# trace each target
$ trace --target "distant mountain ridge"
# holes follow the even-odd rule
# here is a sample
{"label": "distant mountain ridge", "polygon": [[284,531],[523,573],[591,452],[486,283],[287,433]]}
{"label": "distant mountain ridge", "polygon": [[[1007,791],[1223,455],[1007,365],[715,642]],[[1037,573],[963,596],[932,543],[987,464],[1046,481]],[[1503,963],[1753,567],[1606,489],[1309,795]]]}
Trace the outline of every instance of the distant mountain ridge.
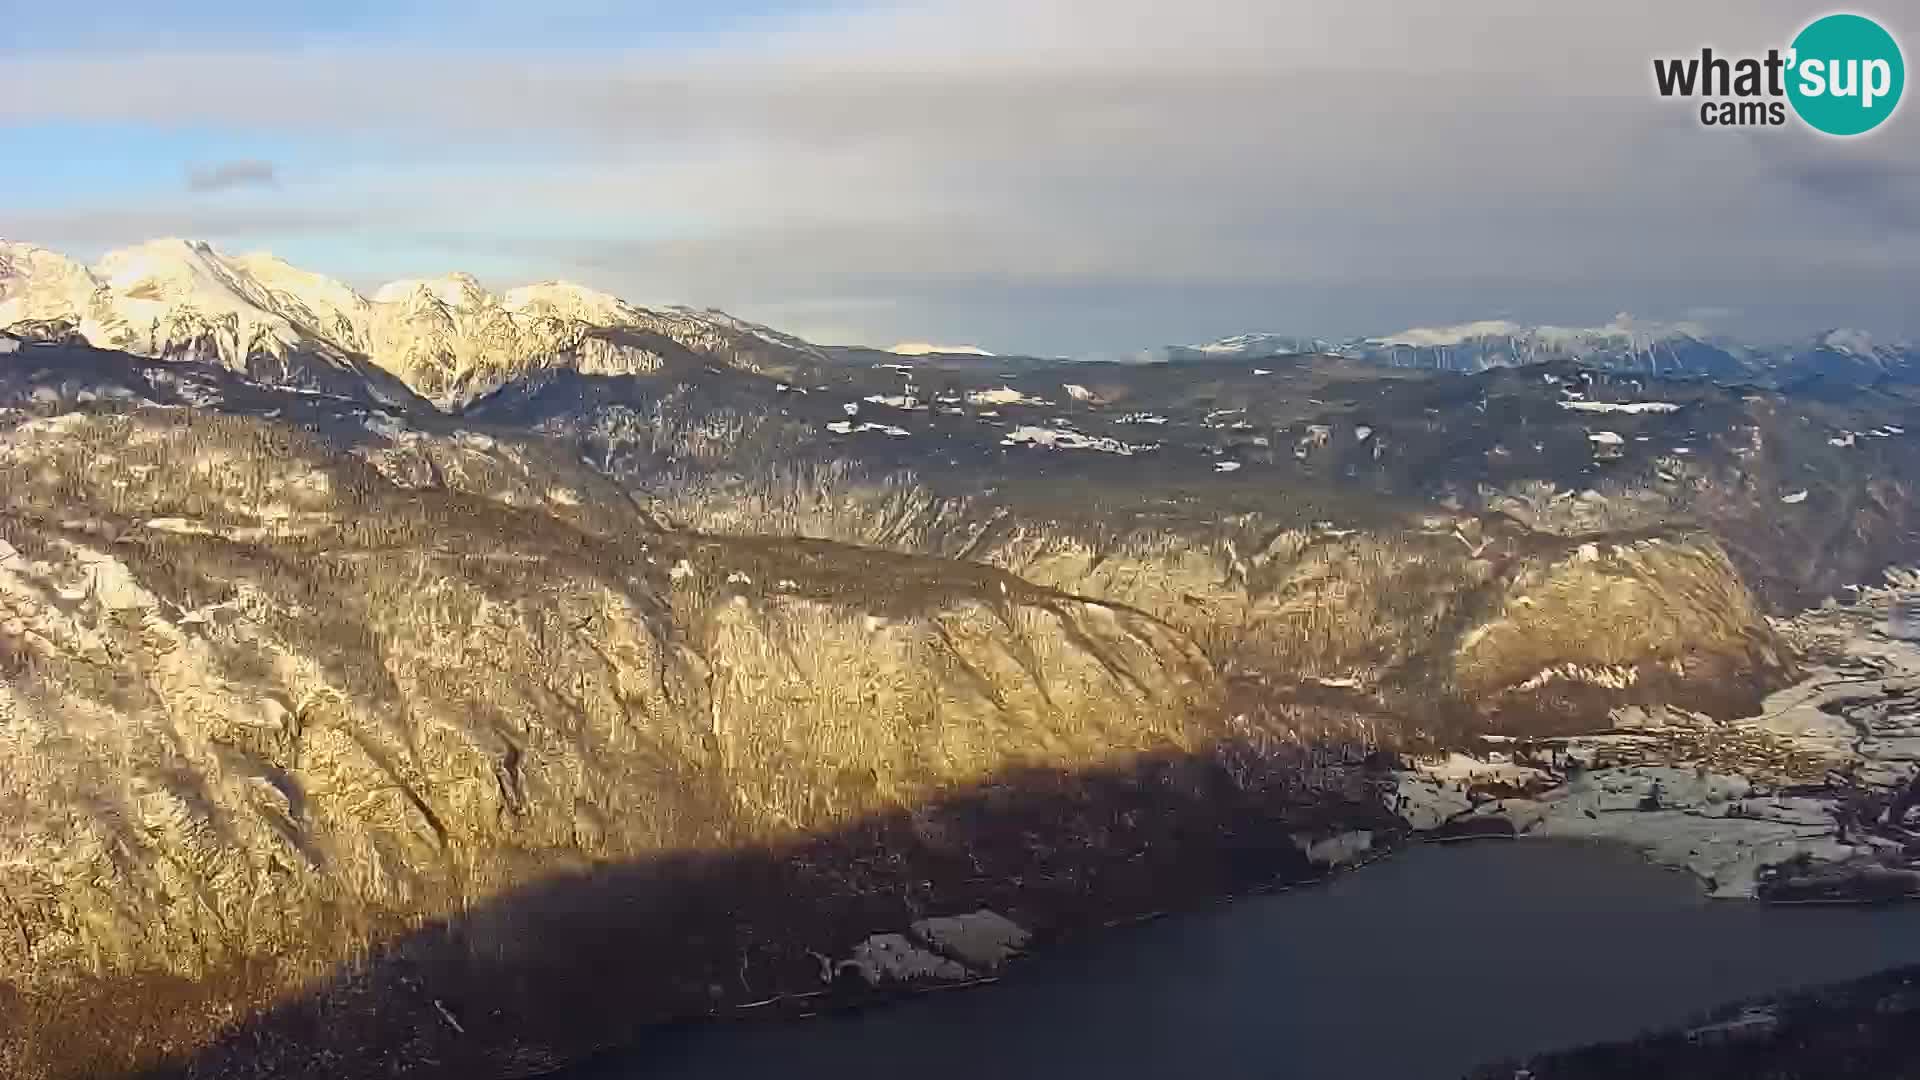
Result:
{"label": "distant mountain ridge", "polygon": [[[29,339],[70,339],[148,357],[216,363],[260,381],[389,404],[418,395],[445,409],[459,409],[522,376],[559,368],[591,375],[644,374],[672,365],[709,365],[790,379],[817,365],[983,366],[1016,371],[1059,358],[993,354],[976,346],[908,342],[890,347],[824,346],[716,311],[677,306],[650,308],[568,281],[544,281],[493,293],[468,273],[393,281],[367,294],[267,254],[224,255],[202,241],[162,239],[110,252],[90,267],[42,247],[0,240],[0,328]],[[1300,354],[1321,354],[1397,367],[1467,372],[1563,360],[1619,372],[1788,387],[1825,381],[1867,386],[1882,380],[1920,383],[1920,345],[1879,343],[1862,331],[1836,328],[1790,344],[1751,345],[1688,323],[1647,323],[1622,313],[1604,326],[1579,328],[1487,320],[1340,341],[1278,333],[1245,333],[1198,345],[1170,345],[1121,358],[1129,363],[1240,363]]]}
{"label": "distant mountain ridge", "polygon": [[1572,361],[1617,371],[1666,376],[1745,380],[1783,386],[1810,378],[1837,377],[1856,383],[1869,383],[1884,376],[1910,382],[1920,378],[1920,346],[1912,343],[1880,344],[1862,330],[1834,329],[1788,344],[1753,344],[1714,334],[1695,323],[1645,323],[1623,313],[1604,326],[1577,328],[1488,320],[1443,327],[1417,327],[1382,336],[1333,341],[1269,333],[1242,334],[1199,345],[1169,347],[1148,358],[1168,362],[1242,361],[1305,352],[1321,353],[1403,367],[1470,372],[1554,361]]}

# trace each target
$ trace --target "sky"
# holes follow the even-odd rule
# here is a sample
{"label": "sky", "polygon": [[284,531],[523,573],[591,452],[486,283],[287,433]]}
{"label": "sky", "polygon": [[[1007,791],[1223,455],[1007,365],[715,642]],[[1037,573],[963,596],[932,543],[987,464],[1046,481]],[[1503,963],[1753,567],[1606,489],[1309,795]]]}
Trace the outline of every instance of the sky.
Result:
{"label": "sky", "polygon": [[[468,270],[493,287],[564,277],[644,303],[711,305],[824,342],[973,344],[1003,352],[1098,355],[1259,330],[1337,338],[1488,318],[1598,326],[1619,312],[1771,340],[1854,326],[1884,338],[1920,338],[1920,106],[1909,102],[1874,134],[1840,141],[1801,128],[1703,128],[1693,106],[1654,94],[1652,58],[1779,48],[1828,5],[1791,0],[1345,0],[727,0],[612,2],[304,3],[0,2],[0,234],[85,258],[160,235],[205,239],[226,252],[265,250],[368,290],[384,280]],[[1880,0],[1866,8],[1915,55],[1920,13]]]}

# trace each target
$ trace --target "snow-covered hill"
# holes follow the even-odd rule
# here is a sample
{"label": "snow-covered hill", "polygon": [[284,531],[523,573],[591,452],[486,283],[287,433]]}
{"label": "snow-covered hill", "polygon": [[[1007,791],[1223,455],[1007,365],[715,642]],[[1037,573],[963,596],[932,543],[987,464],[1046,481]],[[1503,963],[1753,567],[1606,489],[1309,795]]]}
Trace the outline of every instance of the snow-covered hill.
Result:
{"label": "snow-covered hill", "polygon": [[203,242],[164,239],[109,253],[91,268],[41,247],[0,241],[0,327],[33,326],[36,333],[71,332],[94,345],[152,357],[213,362],[266,379],[329,392],[351,392],[356,382],[388,383],[387,374],[443,406],[460,405],[512,378],[543,366],[566,366],[594,375],[655,371],[662,363],[659,347],[675,346],[730,366],[764,371],[823,356],[803,340],[719,313],[685,308],[646,309],[580,285],[555,280],[527,285],[496,295],[467,273],[388,283],[370,296],[266,254],[224,255]]}

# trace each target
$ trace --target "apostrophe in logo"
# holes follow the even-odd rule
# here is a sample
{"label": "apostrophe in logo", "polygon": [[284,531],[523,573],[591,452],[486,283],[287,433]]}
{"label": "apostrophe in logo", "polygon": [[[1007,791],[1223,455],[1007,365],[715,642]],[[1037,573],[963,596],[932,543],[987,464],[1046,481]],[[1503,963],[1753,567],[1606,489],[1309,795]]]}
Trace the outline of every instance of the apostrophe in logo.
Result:
{"label": "apostrophe in logo", "polygon": [[1698,57],[1654,59],[1655,87],[1662,97],[1703,98],[1698,111],[1701,125],[1710,127],[1777,126],[1787,124],[1788,108],[1811,128],[1832,136],[1855,136],[1878,128],[1896,110],[1904,88],[1904,60],[1897,42],[1887,30],[1872,19],[1857,14],[1835,14],[1819,18],[1802,29],[1786,50],[1770,48],[1764,57],[1727,57],[1703,47]]}
{"label": "apostrophe in logo", "polygon": [[1787,60],[1790,74],[1787,90],[1793,109],[1807,124],[1828,135],[1849,136],[1868,132],[1883,123],[1898,105],[1904,86],[1904,62],[1899,46],[1891,34],[1873,20],[1855,14],[1834,14],[1811,22],[1793,41]]}

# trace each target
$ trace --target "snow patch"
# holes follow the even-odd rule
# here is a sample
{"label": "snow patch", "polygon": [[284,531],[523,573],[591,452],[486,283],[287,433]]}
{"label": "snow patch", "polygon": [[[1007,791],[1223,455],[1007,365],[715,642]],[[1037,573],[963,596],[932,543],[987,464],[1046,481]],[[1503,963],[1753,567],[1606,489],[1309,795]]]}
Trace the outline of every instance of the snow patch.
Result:
{"label": "snow patch", "polygon": [[1870,357],[1874,355],[1875,343],[1870,335],[1861,330],[1842,328],[1827,333],[1822,339],[1822,344],[1829,348],[1851,355]]}
{"label": "snow patch", "polygon": [[1023,445],[1035,445],[1058,449],[1084,449],[1126,456],[1158,448],[1155,444],[1129,444],[1108,437],[1087,435],[1067,428],[1020,425],[1001,440],[1002,446]]}
{"label": "snow patch", "polygon": [[1003,385],[998,388],[987,390],[970,392],[965,395],[967,402],[974,405],[1000,406],[1009,405],[1044,406],[1053,404],[1047,400],[1029,396],[1018,390]]}
{"label": "snow patch", "polygon": [[413,432],[398,417],[380,410],[372,410],[362,421],[363,426],[370,432],[390,441],[400,441]]}
{"label": "snow patch", "polygon": [[849,421],[837,421],[826,425],[827,429],[837,434],[850,434],[868,432],[879,432],[894,437],[905,437],[911,434],[907,430],[896,426],[864,422],[856,425]]}
{"label": "snow patch", "polygon": [[1517,685],[1516,689],[1523,691],[1538,689],[1554,681],[1583,683],[1615,690],[1623,690],[1637,684],[1639,672],[1637,668],[1618,666],[1585,666],[1569,663],[1545,667],[1532,677]]}
{"label": "snow patch", "polygon": [[1627,414],[1668,413],[1677,411],[1682,407],[1675,403],[1655,401],[1623,403],[1601,402],[1578,400],[1566,400],[1559,403],[1562,409],[1592,413],[1622,413]]}

